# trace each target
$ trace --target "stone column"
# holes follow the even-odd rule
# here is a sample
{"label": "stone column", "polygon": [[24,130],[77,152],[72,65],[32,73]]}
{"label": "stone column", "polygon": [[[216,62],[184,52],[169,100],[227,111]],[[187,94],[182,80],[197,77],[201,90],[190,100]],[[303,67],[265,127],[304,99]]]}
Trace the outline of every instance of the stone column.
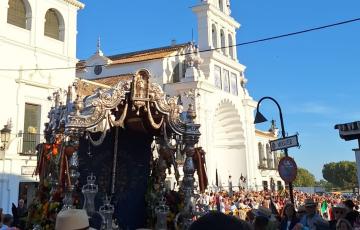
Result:
{"label": "stone column", "polygon": [[[357,169],[357,178],[359,183],[360,181],[360,148],[356,149],[354,149],[352,150],[356,153],[355,154]],[[359,187],[359,191],[360,193],[360,189]]]}

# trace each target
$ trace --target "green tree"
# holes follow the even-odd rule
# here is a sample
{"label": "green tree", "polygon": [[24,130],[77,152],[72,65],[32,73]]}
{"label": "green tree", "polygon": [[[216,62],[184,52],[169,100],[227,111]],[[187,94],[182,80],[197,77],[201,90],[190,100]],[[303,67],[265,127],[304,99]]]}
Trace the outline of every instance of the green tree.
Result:
{"label": "green tree", "polygon": [[315,185],[315,178],[313,174],[312,174],[307,170],[303,168],[298,168],[297,173],[297,175],[295,180],[293,183],[294,186],[297,187],[311,187]]}
{"label": "green tree", "polygon": [[338,162],[332,162],[324,165],[322,170],[323,178],[334,185],[334,186],[339,187],[343,189],[348,189],[353,187],[357,185],[358,184],[357,177],[357,169],[356,164],[355,162],[347,161],[342,161]]}
{"label": "green tree", "polygon": [[333,184],[323,179],[319,180],[321,181],[316,181],[315,186],[316,186],[320,187],[325,188],[326,191],[331,191],[331,190],[334,186]]}

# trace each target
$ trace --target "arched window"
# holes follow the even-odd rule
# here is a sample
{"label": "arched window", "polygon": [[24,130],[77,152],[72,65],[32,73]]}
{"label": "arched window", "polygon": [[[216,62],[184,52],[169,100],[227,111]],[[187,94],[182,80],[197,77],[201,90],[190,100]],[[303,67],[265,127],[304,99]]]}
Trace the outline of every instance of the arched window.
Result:
{"label": "arched window", "polygon": [[267,168],[267,161],[265,157],[264,150],[263,146],[261,142],[258,143],[259,159],[259,166],[265,168]]}
{"label": "arched window", "polygon": [[226,48],[225,37],[224,32],[221,28],[220,34],[221,44],[221,49],[224,55],[225,53],[226,55]]}
{"label": "arched window", "polygon": [[234,54],[233,50],[234,52],[233,42],[231,34],[229,34],[228,37],[229,51],[229,53],[230,57],[234,59]]}
{"label": "arched window", "polygon": [[278,168],[279,159],[278,152],[274,152],[274,167],[277,168]]}
{"label": "arched window", "polygon": [[26,28],[31,29],[27,27],[27,13],[26,6],[23,0],[9,0],[8,5],[9,5],[7,18],[7,22],[10,24],[26,29]]}
{"label": "arched window", "polygon": [[266,150],[268,165],[269,168],[273,168],[275,167],[273,163],[274,163],[273,159],[272,158],[272,154],[270,149],[270,145],[268,144],[266,144]]}
{"label": "arched window", "polygon": [[220,11],[224,12],[224,9],[223,0],[219,0],[218,2]]}
{"label": "arched window", "polygon": [[173,70],[172,76],[173,82],[174,83],[180,82],[180,63],[177,63],[174,69]]}
{"label": "arched window", "polygon": [[64,22],[62,17],[61,14],[54,9],[49,9],[46,13],[45,17],[44,34],[46,36],[59,40],[63,41],[64,39]]}
{"label": "arched window", "polygon": [[212,28],[212,40],[213,48],[217,48],[218,47],[217,44],[217,32],[216,27],[213,23]]}

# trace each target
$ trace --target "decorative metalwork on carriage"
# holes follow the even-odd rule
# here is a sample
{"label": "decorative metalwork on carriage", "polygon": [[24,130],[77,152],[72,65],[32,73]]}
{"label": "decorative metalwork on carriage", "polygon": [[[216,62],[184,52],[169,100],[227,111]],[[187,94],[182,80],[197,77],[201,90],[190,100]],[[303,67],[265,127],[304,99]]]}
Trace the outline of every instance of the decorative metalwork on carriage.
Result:
{"label": "decorative metalwork on carriage", "polygon": [[167,98],[161,87],[157,84],[153,82],[150,86],[150,90],[149,94],[150,98],[150,102],[151,106],[156,108],[157,111],[165,115],[168,123],[175,133],[181,135],[184,130],[185,130],[184,125],[181,121],[180,118],[180,114],[182,111],[182,106],[176,104],[178,99],[177,97],[169,97]]}
{"label": "decorative metalwork on carriage", "polygon": [[131,94],[132,106],[132,111],[138,111],[135,113],[139,116],[141,107],[142,108],[144,108],[144,111],[147,112],[147,107],[145,106],[149,103],[146,102],[149,101],[149,72],[146,70],[139,70],[133,77]]}
{"label": "decorative metalwork on carriage", "polygon": [[[128,82],[119,82],[117,86],[113,88],[107,89],[102,89],[98,90],[92,95],[85,97],[82,103],[85,106],[79,106],[74,108],[75,113],[70,113],[67,118],[66,129],[70,131],[75,128],[82,130],[90,129],[96,126],[103,120],[108,118],[108,111],[116,108],[123,101],[125,101],[125,96],[127,92],[128,86]],[[74,104],[76,105],[81,104],[75,100]],[[77,100],[79,100],[81,96],[77,95]]]}
{"label": "decorative metalwork on carriage", "polygon": [[48,114],[49,122],[46,124],[44,132],[45,134],[45,139],[49,142],[53,142],[55,141],[55,137],[63,134],[64,133],[66,113],[67,108],[64,104],[62,99],[66,94],[67,96],[67,92],[62,90],[57,90],[59,91],[54,92],[52,98],[48,98],[54,100],[54,105],[51,109]]}
{"label": "decorative metalwork on carriage", "polygon": [[[61,99],[64,93],[59,91],[55,93],[53,98],[55,105],[49,113],[50,120],[46,133],[54,135],[55,133],[64,132],[68,135],[73,136],[79,135],[85,131],[91,131],[96,127],[104,120],[108,120],[112,126],[117,126],[124,127],[124,123],[125,119],[128,115],[128,107],[130,104],[138,116],[140,112],[145,112],[151,125],[155,129],[159,129],[166,120],[175,133],[180,135],[186,130],[185,125],[180,119],[179,115],[182,111],[182,107],[177,104],[177,97],[169,97],[167,98],[161,87],[157,84],[149,82],[150,73],[146,70],[139,70],[133,77],[133,82],[121,81],[114,87],[95,87],[91,95],[86,95],[86,90],[91,82],[79,80],[70,87],[66,93],[67,99],[65,104]],[[121,111],[120,117],[116,120],[110,111],[115,109]],[[76,93],[75,100],[72,100],[72,93],[73,89]],[[131,97],[125,97],[129,93]]]}
{"label": "decorative metalwork on carriage", "polygon": [[[150,73],[146,70],[139,70],[133,77],[132,82],[125,81],[121,81],[114,87],[103,87],[95,88],[92,95],[86,95],[83,90],[88,88],[91,83],[79,80],[71,87],[66,91],[59,91],[55,92],[53,98],[55,105],[49,113],[50,120],[47,128],[46,133],[53,136],[59,133],[64,133],[69,136],[81,135],[85,131],[99,131],[103,120],[109,121],[112,126],[124,127],[125,118],[128,116],[128,106],[133,105],[132,110],[135,110],[137,115],[142,111],[146,113],[151,126],[155,129],[159,129],[166,120],[173,132],[179,135],[189,134],[200,135],[198,127],[194,126],[188,127],[188,123],[193,123],[192,119],[183,122],[179,117],[182,112],[182,105],[178,105],[178,97],[167,97],[159,84],[149,82]],[[121,112],[120,116],[116,121],[111,111],[115,109]],[[72,92],[74,88],[77,97],[72,101]],[[67,97],[66,104],[61,101],[65,94]],[[192,107],[187,111],[188,115],[193,112]],[[125,97],[129,93],[131,97]]]}
{"label": "decorative metalwork on carriage", "polygon": [[[64,91],[59,91],[55,93],[53,99],[56,105],[49,111],[49,116],[50,120],[45,131],[48,143],[52,143],[60,134],[63,146],[78,147],[79,144],[78,139],[86,133],[91,143],[96,146],[101,145],[106,135],[109,125],[124,128],[126,119],[135,116],[140,120],[146,117],[153,129],[158,129],[163,128],[162,132],[164,135],[159,144],[161,147],[159,151],[162,163],[173,164],[175,168],[176,180],[179,176],[176,165],[175,151],[186,156],[183,169],[184,171],[184,176],[181,190],[183,191],[185,207],[181,214],[183,220],[182,229],[187,229],[195,215],[191,200],[194,194],[194,176],[195,168],[193,160],[194,151],[194,147],[198,142],[200,134],[199,130],[200,124],[194,124],[196,113],[190,103],[188,110],[184,112],[182,106],[178,104],[178,97],[167,97],[159,84],[149,82],[150,75],[147,70],[139,70],[133,77],[132,81],[120,81],[116,86],[107,86],[96,83],[77,81],[74,85],[69,87],[65,95],[67,96],[65,104],[63,101]],[[77,153],[64,154],[64,159],[69,160],[69,175],[71,179],[66,185],[67,189],[67,197],[66,204],[71,207],[71,195],[74,190],[75,179],[78,177],[76,161]],[[100,131],[102,134],[98,140],[92,140],[90,133]],[[177,148],[169,145],[171,137],[179,141]],[[161,164],[162,179],[164,181],[164,168]],[[186,114],[186,119],[181,120],[180,113]],[[90,84],[92,88],[91,92],[87,91]],[[169,136],[165,132],[170,131]],[[73,90],[75,98],[73,101]]]}

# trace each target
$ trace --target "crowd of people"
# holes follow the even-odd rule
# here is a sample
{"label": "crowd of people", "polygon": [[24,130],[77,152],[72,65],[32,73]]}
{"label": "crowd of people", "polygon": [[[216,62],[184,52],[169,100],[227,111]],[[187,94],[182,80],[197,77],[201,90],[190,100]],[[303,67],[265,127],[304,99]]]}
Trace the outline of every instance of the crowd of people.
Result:
{"label": "crowd of people", "polygon": [[[345,197],[340,194],[310,194],[294,191],[294,201],[292,204],[284,192],[256,191],[251,191],[241,190],[236,192],[230,191],[210,192],[206,192],[198,196],[196,208],[200,218],[196,219],[190,229],[192,230],[205,229],[243,229],[266,230],[280,229],[281,230],[307,230],[338,229],[342,230],[355,229],[360,229],[359,200],[355,197]],[[12,230],[23,229],[23,219],[26,215],[26,208],[23,200],[19,200],[17,208],[13,203],[12,214],[3,214],[0,208],[0,215],[1,219],[0,226],[0,230]],[[63,218],[67,217],[76,217],[75,213],[62,213],[59,217]],[[67,222],[61,221],[63,225]],[[58,229],[68,229],[66,227]]]}
{"label": "crowd of people", "polygon": [[[357,197],[344,197],[343,195],[331,193],[327,194],[310,194],[294,191],[294,204],[289,200],[284,192],[279,192],[261,191],[259,192],[242,190],[237,192],[230,192],[226,191],[216,192],[207,192],[200,195],[197,201],[197,211],[200,213],[219,213],[238,219],[251,229],[260,230],[264,229],[297,230],[345,229],[360,229],[359,203]],[[220,229],[224,229],[223,225]]]}
{"label": "crowd of people", "polygon": [[0,230],[11,230],[24,229],[25,224],[27,217],[27,210],[24,199],[19,199],[17,207],[13,202],[12,207],[12,212],[11,214],[7,213],[3,213],[3,209],[1,207],[0,210]]}

